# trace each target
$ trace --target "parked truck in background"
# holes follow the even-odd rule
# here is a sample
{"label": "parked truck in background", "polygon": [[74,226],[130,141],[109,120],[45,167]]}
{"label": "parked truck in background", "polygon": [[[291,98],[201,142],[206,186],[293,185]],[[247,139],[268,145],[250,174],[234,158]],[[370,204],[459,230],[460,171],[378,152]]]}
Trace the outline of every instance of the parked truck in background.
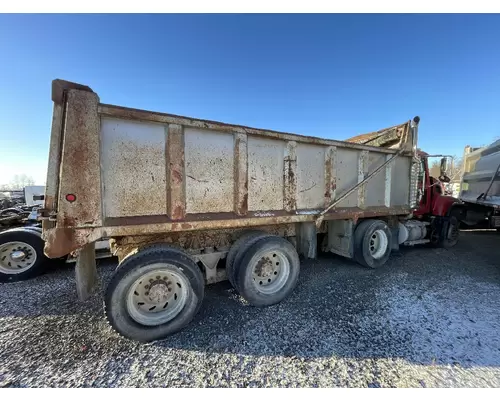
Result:
{"label": "parked truck in background", "polygon": [[500,179],[499,175],[500,167],[500,139],[488,146],[479,148],[465,147],[463,159],[463,173],[459,197],[464,206],[464,215],[461,222],[466,226],[484,228],[493,228],[500,229]]}
{"label": "parked truck in background", "polygon": [[43,270],[45,265],[49,260],[43,253],[42,229],[37,219],[36,206],[41,206],[42,200],[37,200],[37,196],[43,198],[44,186],[27,186],[21,189],[8,191],[9,196],[4,198],[0,205],[0,282],[5,282],[21,280],[38,275]]}
{"label": "parked truck in background", "polygon": [[426,155],[417,151],[418,117],[375,134],[395,137],[394,149],[357,143],[317,138],[104,104],[89,87],[55,79],[51,96],[54,103],[46,191],[41,215],[46,257],[57,258],[73,252],[77,253],[76,272],[77,292],[81,299],[87,298],[96,282],[95,241],[110,237],[112,250],[119,260],[119,265],[104,291],[105,313],[112,327],[122,335],[140,341],[150,341],[163,338],[185,327],[198,311],[203,300],[205,284],[228,279],[240,295],[252,305],[262,307],[278,303],[290,295],[298,281],[300,269],[299,255],[315,259],[320,236],[322,249],[353,259],[362,266],[373,268],[381,267],[399,246],[429,243],[450,248],[457,242],[458,229],[453,207],[456,200],[439,194],[429,175]]}
{"label": "parked truck in background", "polygon": [[[43,206],[45,186],[27,186],[15,192],[23,194],[13,199],[9,197],[3,204],[8,203],[7,207],[0,208],[0,282],[14,282],[33,278],[43,273],[54,263],[58,264],[75,262],[75,258],[68,254],[55,260],[46,257],[43,252],[44,244],[41,223],[38,219],[38,209]],[[111,256],[109,249],[109,241],[103,239],[96,242],[96,258],[103,258]]]}

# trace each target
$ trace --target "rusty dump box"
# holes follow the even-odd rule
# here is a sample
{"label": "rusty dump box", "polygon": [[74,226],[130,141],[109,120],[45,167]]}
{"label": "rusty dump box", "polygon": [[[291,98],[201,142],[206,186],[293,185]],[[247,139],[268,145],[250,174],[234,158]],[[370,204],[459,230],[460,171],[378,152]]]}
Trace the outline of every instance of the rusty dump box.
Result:
{"label": "rusty dump box", "polygon": [[[50,257],[60,257],[104,237],[108,238],[180,232],[225,229],[316,221],[321,212],[323,220],[348,219],[392,215],[405,215],[411,212],[411,160],[415,145],[409,122],[379,132],[397,132],[407,151],[385,148],[258,129],[155,112],[138,110],[100,103],[99,96],[88,87],[56,79],[53,83],[54,106],[43,222],[46,254]],[[356,186],[384,163],[382,171],[362,185]],[[338,204],[323,211],[339,198]]]}

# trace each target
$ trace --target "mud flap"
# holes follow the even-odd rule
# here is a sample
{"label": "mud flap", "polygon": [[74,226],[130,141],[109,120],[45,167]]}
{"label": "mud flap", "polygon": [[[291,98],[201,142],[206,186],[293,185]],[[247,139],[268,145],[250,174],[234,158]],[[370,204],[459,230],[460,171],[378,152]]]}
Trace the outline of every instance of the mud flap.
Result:
{"label": "mud flap", "polygon": [[391,250],[392,254],[393,255],[397,256],[401,256],[401,252],[399,242],[399,224],[392,224],[394,225],[390,226],[392,237],[393,237]]}
{"label": "mud flap", "polygon": [[304,222],[296,224],[296,233],[297,245],[296,247],[298,254],[303,256],[306,258],[317,259],[317,233],[316,226],[314,222]]}
{"label": "mud flap", "polygon": [[97,283],[97,274],[95,254],[95,243],[91,243],[84,246],[78,253],[75,269],[77,290],[78,297],[80,301],[84,301],[88,299]]}
{"label": "mud flap", "polygon": [[328,221],[328,244],[327,251],[349,258],[353,258],[353,236],[355,225],[352,219],[346,220],[334,220]]}

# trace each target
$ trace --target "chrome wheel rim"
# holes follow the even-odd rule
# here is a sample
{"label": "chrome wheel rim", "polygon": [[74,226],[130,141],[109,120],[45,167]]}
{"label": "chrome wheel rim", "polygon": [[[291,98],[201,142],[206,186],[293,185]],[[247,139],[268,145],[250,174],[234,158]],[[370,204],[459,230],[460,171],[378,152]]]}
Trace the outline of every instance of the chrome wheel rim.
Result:
{"label": "chrome wheel rim", "polygon": [[372,233],[370,238],[369,245],[369,250],[372,258],[376,259],[380,259],[385,253],[387,249],[388,243],[388,238],[386,233],[382,230],[377,230]]}
{"label": "chrome wheel rim", "polygon": [[274,294],[281,290],[285,286],[290,274],[290,262],[284,254],[277,250],[274,251],[266,252],[255,263],[252,269],[252,277],[254,285],[260,293],[267,294]]}
{"label": "chrome wheel rim", "polygon": [[12,241],[14,242],[8,242],[0,245],[0,272],[7,274],[20,274],[30,269],[35,263],[37,259],[37,255],[35,249],[30,245],[24,242]]}
{"label": "chrome wheel rim", "polygon": [[128,292],[127,299],[127,310],[132,319],[143,325],[152,326],[163,324],[172,320],[180,313],[186,304],[188,297],[189,283],[186,277],[182,274],[165,267],[165,264],[157,264],[157,268],[153,268],[134,281]]}

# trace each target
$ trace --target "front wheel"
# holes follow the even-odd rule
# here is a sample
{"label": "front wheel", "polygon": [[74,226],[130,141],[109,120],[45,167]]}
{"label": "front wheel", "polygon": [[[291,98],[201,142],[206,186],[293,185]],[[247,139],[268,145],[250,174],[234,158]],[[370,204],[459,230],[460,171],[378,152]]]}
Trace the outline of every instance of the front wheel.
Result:
{"label": "front wheel", "polygon": [[392,246],[392,236],[391,231],[387,224],[381,220],[364,220],[357,225],[354,235],[354,259],[361,265],[371,268],[376,268],[385,264],[390,257]]}
{"label": "front wheel", "polygon": [[452,216],[447,223],[443,223],[443,231],[442,236],[438,243],[439,247],[447,248],[451,248],[455,246],[458,242],[460,229],[459,228],[459,223],[456,217]]}
{"label": "front wheel", "polygon": [[148,342],[161,339],[182,329],[193,319],[201,306],[204,294],[204,282],[202,273],[196,263],[186,254],[180,251],[166,247],[157,246],[143,250],[124,259],[108,285],[105,295],[105,309],[108,320],[112,327],[120,334],[131,339],[143,342]]}

